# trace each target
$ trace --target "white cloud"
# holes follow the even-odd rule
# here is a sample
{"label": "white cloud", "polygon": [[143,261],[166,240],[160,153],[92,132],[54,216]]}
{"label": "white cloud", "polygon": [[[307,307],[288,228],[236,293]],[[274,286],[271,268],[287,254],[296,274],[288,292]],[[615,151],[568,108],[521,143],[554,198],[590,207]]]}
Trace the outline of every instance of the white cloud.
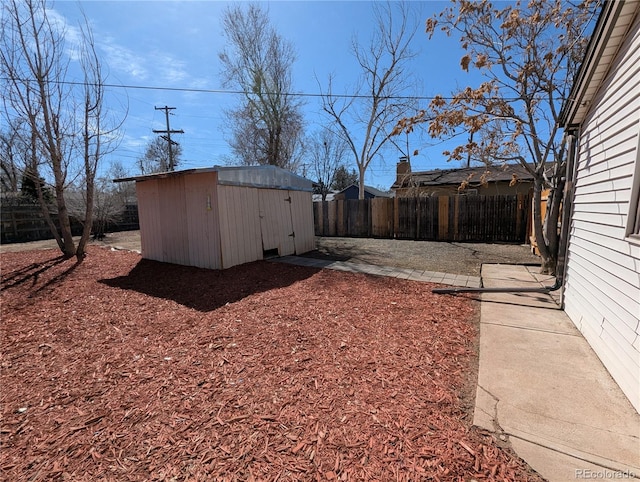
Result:
{"label": "white cloud", "polygon": [[182,60],[176,58],[168,54],[162,52],[154,51],[151,55],[154,65],[158,65],[159,74],[159,78],[165,82],[171,84],[184,84],[189,77],[189,74],[185,67],[186,63]]}
{"label": "white cloud", "polygon": [[118,44],[113,38],[109,37],[97,39],[98,46],[106,55],[105,63],[112,69],[129,75],[136,80],[145,80],[149,78],[149,72],[146,66],[146,60],[128,48]]}
{"label": "white cloud", "polygon": [[78,26],[74,26],[69,24],[66,18],[54,9],[46,9],[46,15],[54,31],[64,35],[64,39],[67,49],[66,53],[70,59],[75,61],[79,60],[79,54],[82,43],[82,32]]}

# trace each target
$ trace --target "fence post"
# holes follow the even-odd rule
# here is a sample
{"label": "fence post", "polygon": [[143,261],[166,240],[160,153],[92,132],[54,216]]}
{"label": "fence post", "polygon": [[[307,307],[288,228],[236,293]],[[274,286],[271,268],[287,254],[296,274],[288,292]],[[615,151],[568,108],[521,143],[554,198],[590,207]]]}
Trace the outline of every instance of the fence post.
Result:
{"label": "fence post", "polygon": [[454,196],[454,239],[455,241],[459,241],[459,202],[460,196]]}
{"label": "fence post", "polygon": [[316,236],[323,236],[322,227],[322,222],[323,218],[322,213],[322,208],[323,202],[313,202],[314,220],[314,231]]}
{"label": "fence post", "polygon": [[438,217],[439,223],[438,236],[438,240],[447,240],[449,229],[449,196],[438,196]]}
{"label": "fence post", "polygon": [[392,238],[397,238],[399,231],[399,199],[400,198],[397,197],[393,198],[393,229]]}

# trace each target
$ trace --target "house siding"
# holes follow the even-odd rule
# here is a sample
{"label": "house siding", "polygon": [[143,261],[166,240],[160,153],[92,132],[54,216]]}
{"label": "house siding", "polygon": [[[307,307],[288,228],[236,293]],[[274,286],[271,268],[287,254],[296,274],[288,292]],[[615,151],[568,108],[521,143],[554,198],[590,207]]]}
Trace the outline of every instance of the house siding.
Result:
{"label": "house siding", "polygon": [[627,38],[623,44],[581,127],[575,184],[575,193],[571,227],[564,298],[565,310],[636,409],[640,410],[640,247],[625,238],[633,175],[638,158],[638,138],[640,130],[640,19],[637,15]]}

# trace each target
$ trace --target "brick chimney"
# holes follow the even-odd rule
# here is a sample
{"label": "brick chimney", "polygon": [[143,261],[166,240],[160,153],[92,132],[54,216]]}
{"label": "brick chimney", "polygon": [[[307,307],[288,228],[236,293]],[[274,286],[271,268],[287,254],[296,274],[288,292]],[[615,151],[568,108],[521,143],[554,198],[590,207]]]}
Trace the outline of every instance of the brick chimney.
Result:
{"label": "brick chimney", "polygon": [[405,156],[401,156],[397,165],[397,175],[395,185],[399,187],[402,187],[409,177],[411,171],[411,167],[409,159]]}

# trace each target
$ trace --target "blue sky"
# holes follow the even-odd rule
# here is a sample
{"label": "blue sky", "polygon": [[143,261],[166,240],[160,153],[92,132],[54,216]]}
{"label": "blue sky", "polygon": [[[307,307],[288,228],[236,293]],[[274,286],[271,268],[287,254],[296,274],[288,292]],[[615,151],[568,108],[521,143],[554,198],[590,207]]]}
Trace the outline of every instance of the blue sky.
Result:
{"label": "blue sky", "polygon": [[[229,154],[224,127],[224,109],[236,105],[241,99],[235,94],[153,89],[149,88],[223,90],[218,55],[225,45],[221,25],[222,14],[228,3],[215,1],[61,1],[53,3],[53,9],[72,35],[83,10],[91,24],[101,58],[108,72],[107,83],[145,88],[110,88],[108,106],[114,116],[122,116],[128,105],[128,114],[123,126],[123,137],[119,147],[109,158],[121,161],[131,174],[137,174],[135,163],[155,135],[152,130],[165,128],[165,113],[153,108],[164,106],[176,107],[170,118],[172,129],[183,129],[185,133],[173,137],[184,147],[182,168],[203,167],[223,163],[224,156]],[[280,34],[294,44],[298,57],[293,69],[293,84],[296,92],[319,93],[318,78],[324,86],[329,74],[334,74],[340,93],[350,94],[360,72],[349,49],[354,35],[365,44],[373,32],[371,1],[274,1],[260,3],[268,10],[272,23]],[[411,63],[411,73],[419,79],[419,95],[449,94],[456,86],[476,85],[479,81],[460,69],[459,60],[462,55],[457,39],[440,36],[430,41],[422,28],[427,17],[442,10],[449,2],[428,1],[410,3],[415,8],[421,10],[419,30],[413,48],[420,53]],[[458,166],[445,161],[441,153],[452,145],[415,134],[410,137],[410,150],[418,149],[421,153],[411,160],[414,171]],[[365,178],[366,184],[388,189],[394,180],[398,150],[390,149],[372,164]],[[304,110],[307,131],[313,131],[326,121],[321,112],[319,98],[306,98]]]}

